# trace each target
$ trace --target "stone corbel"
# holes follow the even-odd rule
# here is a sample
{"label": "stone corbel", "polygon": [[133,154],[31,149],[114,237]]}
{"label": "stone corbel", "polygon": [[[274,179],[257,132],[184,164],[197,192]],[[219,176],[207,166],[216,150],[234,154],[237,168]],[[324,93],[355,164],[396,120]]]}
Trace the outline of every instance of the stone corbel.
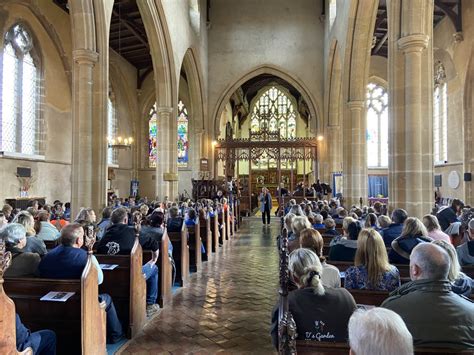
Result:
{"label": "stone corbel", "polygon": [[163,114],[167,114],[171,115],[173,111],[173,107],[160,106],[158,107],[157,108],[157,113],[158,115]]}
{"label": "stone corbel", "polygon": [[366,102],[362,100],[353,100],[347,102],[347,106],[351,111],[356,110],[361,110],[365,108]]}
{"label": "stone corbel", "polygon": [[423,34],[412,34],[414,35],[409,35],[401,38],[397,41],[399,50],[403,51],[404,53],[415,52],[421,52],[428,47],[430,36]]}

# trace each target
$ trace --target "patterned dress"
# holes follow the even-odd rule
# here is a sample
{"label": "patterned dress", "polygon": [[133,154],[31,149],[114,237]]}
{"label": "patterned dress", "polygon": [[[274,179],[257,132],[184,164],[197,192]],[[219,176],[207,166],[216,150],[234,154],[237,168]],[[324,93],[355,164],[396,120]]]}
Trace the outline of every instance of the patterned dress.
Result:
{"label": "patterned dress", "polygon": [[368,279],[368,272],[366,266],[360,265],[362,266],[353,266],[347,269],[345,274],[344,285],[345,289],[364,289],[382,291],[392,291],[396,289],[400,286],[400,277],[399,270],[394,266],[390,264],[390,271],[385,272],[379,280],[376,286],[371,285]]}

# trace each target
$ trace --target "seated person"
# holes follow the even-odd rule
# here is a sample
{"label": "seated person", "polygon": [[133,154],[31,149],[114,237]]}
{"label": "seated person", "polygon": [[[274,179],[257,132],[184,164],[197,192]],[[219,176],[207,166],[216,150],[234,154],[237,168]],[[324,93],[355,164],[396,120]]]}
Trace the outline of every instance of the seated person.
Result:
{"label": "seated person", "polygon": [[470,265],[474,265],[474,219],[471,219],[468,224],[468,230],[469,240],[465,243],[461,245],[456,248],[458,256],[459,261],[462,266]]}
{"label": "seated person", "polygon": [[42,210],[38,212],[35,224],[36,237],[44,241],[55,241],[60,237],[60,233],[57,228],[50,223],[50,213]]}
{"label": "seated person", "polygon": [[374,213],[369,213],[366,218],[365,223],[365,228],[372,228],[378,231],[380,229],[378,225],[378,219],[376,214]]}
{"label": "seated person", "polygon": [[67,219],[66,218],[65,212],[61,203],[59,203],[55,205],[54,210],[54,216],[52,217],[51,224],[59,231],[66,225],[69,223]]}
{"label": "seated person", "polygon": [[312,227],[307,217],[305,216],[295,216],[293,220],[291,225],[291,229],[293,233],[294,239],[290,240],[289,239],[289,243],[288,247],[289,251],[290,252],[298,248],[299,248],[300,244],[299,237],[302,230],[311,228]]}
{"label": "seated person", "polygon": [[[324,287],[321,280],[322,266],[316,254],[309,249],[299,248],[291,253],[289,257],[289,271],[292,278],[299,288],[289,293],[288,299],[289,303],[289,310],[293,316],[295,323],[299,340],[312,340],[330,342],[345,342],[348,336],[347,327],[349,319],[356,308],[356,304],[351,294],[343,288]],[[272,317],[271,335],[274,347],[278,347],[278,307],[275,307]]]}
{"label": "seated person", "polygon": [[392,223],[392,221],[389,216],[383,215],[379,215],[377,219],[381,230],[382,230],[389,227]]}
{"label": "seated person", "polygon": [[[81,224],[73,223],[64,227],[61,232],[60,245],[55,248],[45,255],[38,266],[38,270],[41,277],[56,279],[80,279],[88,259],[88,253],[82,248],[84,241],[84,231]],[[99,302],[106,302],[107,330],[107,343],[115,343],[119,341],[123,338],[122,327],[119,320],[111,297],[107,294],[99,294]],[[103,280],[103,273],[96,258],[92,255],[92,261],[98,272],[98,284],[100,285]]]}
{"label": "seated person", "polygon": [[367,355],[372,354],[395,355],[413,355],[413,339],[402,318],[394,312],[383,308],[377,307],[366,311],[360,308],[354,312],[349,321],[348,331],[349,335],[350,353],[354,355],[363,354]]}
{"label": "seated person", "polygon": [[[111,217],[111,221],[112,225],[108,228],[103,237],[98,243],[97,250],[97,254],[118,255],[130,255],[135,242],[135,232],[134,228],[128,225],[128,214],[127,209],[123,207],[119,207],[112,212]],[[144,250],[151,250],[153,253],[153,258],[143,266],[142,270],[145,275],[147,287],[147,315],[151,316],[158,311],[159,307],[156,303],[158,290],[158,269],[156,265],[159,252],[159,242],[147,235],[143,235],[139,240],[141,245]]]}
{"label": "seated person", "polygon": [[348,211],[344,208],[343,207],[339,207],[336,211],[336,215],[333,216],[333,218],[337,224],[341,225],[346,217],[348,217]]}
{"label": "seated person", "polygon": [[453,223],[449,225],[445,232],[448,236],[450,241],[453,245],[457,247],[465,242],[463,239],[464,236],[461,230],[461,222],[453,222]]}
{"label": "seated person", "polygon": [[2,212],[0,212],[0,228],[1,228],[7,224],[8,224],[8,220],[4,213]]}
{"label": "seated person", "polygon": [[47,251],[45,243],[40,239],[36,237],[36,232],[34,228],[34,218],[28,211],[22,211],[17,214],[13,220],[13,223],[18,223],[23,225],[26,231],[27,241],[26,245],[23,251],[26,252],[30,252],[39,254],[41,256],[46,255]]}
{"label": "seated person", "polygon": [[363,229],[360,233],[357,242],[357,249],[355,257],[355,266],[350,267],[346,270],[344,284],[345,289],[361,289],[387,291],[392,291],[400,286],[400,277],[398,269],[394,266],[389,264],[386,249],[382,238],[376,230],[372,229]]}
{"label": "seated person", "polygon": [[326,263],[325,257],[323,255],[323,251],[324,241],[320,234],[317,230],[311,228],[309,229],[304,229],[300,234],[300,247],[310,249],[318,256],[322,266],[322,273],[321,278],[323,286],[330,287],[340,287],[341,285],[340,273],[338,268],[332,265]]}
{"label": "seated person", "polygon": [[393,240],[394,240],[401,235],[404,223],[408,216],[406,211],[402,209],[395,209],[392,213],[392,218],[391,216],[392,223],[388,227],[383,229],[381,233],[386,247],[390,247]]}
{"label": "seated person", "polygon": [[331,218],[326,218],[324,221],[324,223],[326,230],[324,233],[324,235],[332,235],[335,237],[340,237],[340,235],[336,229],[336,225],[335,221]]}
{"label": "seated person", "polygon": [[449,243],[451,243],[451,239],[450,238],[447,234],[442,231],[437,218],[436,216],[428,214],[424,216],[422,220],[428,232],[428,236],[434,240],[443,240]]}
{"label": "seated person", "polygon": [[318,229],[322,229],[326,228],[325,225],[324,223],[323,225],[323,216],[320,214],[315,214],[314,217],[314,221],[313,228]]}
{"label": "seated person", "polygon": [[142,226],[140,233],[140,237],[145,237],[149,236],[159,242],[161,242],[164,232],[163,224],[164,218],[164,214],[161,212],[157,212],[155,211],[147,217],[147,225]]}
{"label": "seated person", "polygon": [[12,222],[13,218],[14,218],[13,211],[13,207],[8,204],[4,204],[1,211],[3,213],[8,222],[8,223]]}
{"label": "seated person", "polygon": [[195,219],[197,218],[195,209],[193,208],[189,208],[187,214],[187,216],[185,222],[186,226],[192,226],[196,225],[197,220]]}
{"label": "seated person", "polygon": [[108,206],[103,209],[102,214],[102,218],[100,222],[98,223],[97,227],[99,230],[97,233],[97,239],[100,240],[103,236],[105,232],[105,231],[111,223],[110,222],[110,217],[113,210],[112,207]]}
{"label": "seated person", "polygon": [[170,232],[180,232],[182,228],[183,220],[178,214],[178,208],[176,207],[171,207],[169,210],[169,217],[167,223],[167,231]]}
{"label": "seated person", "polygon": [[20,318],[18,314],[16,314],[16,345],[17,351],[21,352],[28,348],[32,349],[34,355],[56,355],[56,335],[54,331],[48,330],[40,330],[32,333],[30,330],[23,325]]}
{"label": "seated person", "polygon": [[437,214],[437,218],[441,227],[441,230],[444,231],[453,223],[458,221],[458,217],[461,213],[463,208],[464,208],[464,204],[461,200],[457,199],[453,199],[451,205],[451,206],[445,208],[440,210]]}
{"label": "seated person", "polygon": [[399,314],[405,322],[413,338],[415,346],[460,349],[474,349],[474,303],[468,299],[454,293],[451,289],[451,284],[448,279],[450,264],[449,255],[440,247],[432,243],[420,243],[413,250],[410,256],[410,276],[412,281],[403,285],[392,293],[390,297],[383,302],[382,307],[387,308]]}
{"label": "seated person", "polygon": [[[348,228],[349,224],[353,222],[357,222],[354,218],[350,217],[346,217],[343,221],[342,226],[342,235],[341,235],[336,231],[334,238],[332,238],[330,242],[330,246],[332,246],[336,244],[338,242],[344,237],[344,238],[348,238],[349,232],[348,233]],[[326,235],[329,233],[325,233]],[[335,233],[330,233],[333,234]]]}
{"label": "seated person", "polygon": [[415,217],[406,218],[401,235],[394,240],[391,244],[392,248],[389,253],[389,259],[391,263],[398,264],[409,264],[410,254],[414,247],[420,243],[426,242],[430,242],[433,240],[428,236],[428,232],[422,222]]}
{"label": "seated person", "polygon": [[450,267],[448,275],[448,279],[452,285],[452,290],[454,293],[461,294],[467,297],[469,297],[472,292],[474,288],[474,281],[470,277],[465,274],[461,272],[461,268],[458,259],[457,255],[456,250],[452,244],[448,242],[439,240],[431,242],[441,247],[448,253],[450,260]]}
{"label": "seated person", "polygon": [[354,221],[349,223],[347,229],[347,234],[335,243],[330,246],[329,255],[329,260],[340,261],[354,261],[355,256],[357,248],[357,239],[361,228],[358,222]]}
{"label": "seated person", "polygon": [[5,275],[7,277],[34,277],[41,259],[40,255],[36,253],[26,252],[25,249],[27,241],[26,235],[26,231],[23,225],[16,223],[12,223],[3,227],[0,231],[0,239],[4,241],[6,245],[6,250],[11,252],[12,258],[10,267],[6,270]]}

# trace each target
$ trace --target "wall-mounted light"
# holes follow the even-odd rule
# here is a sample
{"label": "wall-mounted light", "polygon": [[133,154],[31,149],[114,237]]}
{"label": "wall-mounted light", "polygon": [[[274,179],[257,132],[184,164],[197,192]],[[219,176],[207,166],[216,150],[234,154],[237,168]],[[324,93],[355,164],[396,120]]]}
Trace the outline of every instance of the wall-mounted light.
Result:
{"label": "wall-mounted light", "polygon": [[317,138],[318,141],[323,141],[324,140],[324,136],[322,135],[318,135]]}

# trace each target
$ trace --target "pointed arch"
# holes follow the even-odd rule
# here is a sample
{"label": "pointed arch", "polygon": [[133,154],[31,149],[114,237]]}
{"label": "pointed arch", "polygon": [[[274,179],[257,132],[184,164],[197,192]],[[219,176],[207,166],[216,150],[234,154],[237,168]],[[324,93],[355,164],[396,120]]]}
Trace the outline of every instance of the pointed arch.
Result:
{"label": "pointed arch", "polygon": [[247,81],[259,75],[268,74],[276,76],[286,81],[295,87],[300,93],[308,105],[311,117],[310,127],[313,132],[317,131],[321,125],[319,121],[322,116],[319,106],[302,81],[292,74],[274,65],[263,65],[255,68],[239,78],[233,81],[235,83],[228,86],[218,100],[212,116],[214,125],[213,139],[217,139],[220,133],[220,129],[219,124],[221,115],[227,103],[235,91]]}

